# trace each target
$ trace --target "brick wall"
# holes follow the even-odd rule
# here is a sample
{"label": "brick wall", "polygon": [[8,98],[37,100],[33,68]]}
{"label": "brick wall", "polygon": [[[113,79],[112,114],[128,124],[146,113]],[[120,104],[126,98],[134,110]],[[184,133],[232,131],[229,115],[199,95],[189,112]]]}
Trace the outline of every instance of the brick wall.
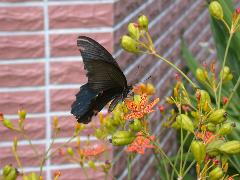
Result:
{"label": "brick wall", "polygon": [[[212,57],[199,47],[198,43],[202,41],[212,41],[208,21],[208,14],[204,5],[205,1],[199,0],[100,0],[5,0],[0,0],[0,111],[15,122],[17,117],[16,112],[21,106],[28,111],[27,131],[40,149],[46,149],[45,145],[49,145],[52,135],[51,121],[54,116],[59,116],[62,132],[57,141],[60,145],[71,135],[75,121],[69,112],[71,104],[80,85],[86,82],[81,57],[76,46],[76,37],[81,34],[92,37],[106,47],[117,59],[128,79],[131,83],[142,81],[151,75],[153,77],[148,80],[157,86],[157,95],[161,97],[170,93],[168,89],[171,85],[174,72],[165,64],[150,56],[137,56],[124,52],[119,47],[119,39],[126,31],[127,24],[131,21],[135,21],[139,14],[143,13],[149,16],[150,22],[150,30],[157,48],[162,55],[170,59],[176,64],[183,66],[179,56],[180,46],[180,34],[184,31],[184,36],[188,42],[193,53],[201,60],[208,60]],[[70,179],[74,177],[79,177],[83,174],[78,165],[70,164],[57,157],[47,161],[45,169],[47,179],[50,179],[52,173],[57,169],[63,173],[61,179]],[[154,159],[149,151],[145,156],[137,156],[133,162],[133,179],[142,179],[155,176]],[[152,118],[152,126],[153,132],[161,137],[161,143],[169,154],[173,152],[176,147],[174,143],[175,134],[171,131],[162,130],[158,114]],[[16,134],[10,136],[8,131],[0,126],[0,168],[4,164],[9,163],[16,164],[11,154],[11,140]],[[36,159],[30,150],[25,140],[21,140],[19,149],[26,171],[38,171]],[[127,175],[125,154],[121,149],[114,149],[112,157],[121,157],[120,161],[114,166],[113,175],[121,179],[126,179]],[[83,133],[83,140],[91,131],[90,127]],[[102,173],[90,173],[98,178],[102,177]]]}

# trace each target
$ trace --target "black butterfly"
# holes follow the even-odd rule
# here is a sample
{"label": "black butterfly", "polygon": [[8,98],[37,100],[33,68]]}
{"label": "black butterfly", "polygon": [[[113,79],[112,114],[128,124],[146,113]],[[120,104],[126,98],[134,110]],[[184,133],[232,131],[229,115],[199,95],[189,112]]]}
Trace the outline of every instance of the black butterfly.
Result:
{"label": "black butterfly", "polygon": [[109,52],[102,46],[97,42],[89,37],[83,36],[79,36],[77,41],[77,45],[81,53],[82,59],[83,57],[84,67],[87,71],[88,83],[87,83],[80,87],[80,91],[76,95],[76,101],[74,101],[71,107],[71,113],[75,116],[79,123],[83,123],[86,124],[90,122],[93,115],[96,115],[109,101],[113,100],[110,105],[108,110],[111,111],[114,109],[118,102],[125,99],[132,88],[132,86],[128,86],[126,78],[115,60]]}

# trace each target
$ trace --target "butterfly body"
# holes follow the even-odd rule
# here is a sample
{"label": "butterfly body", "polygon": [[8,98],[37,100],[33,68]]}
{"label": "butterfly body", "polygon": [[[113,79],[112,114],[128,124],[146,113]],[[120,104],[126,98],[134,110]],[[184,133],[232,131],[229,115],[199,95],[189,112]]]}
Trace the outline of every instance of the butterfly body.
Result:
{"label": "butterfly body", "polygon": [[95,115],[102,110],[107,103],[112,100],[112,101],[109,107],[109,111],[112,111],[119,101],[121,101],[125,99],[132,88],[132,86],[128,86],[126,78],[115,60],[109,52],[102,46],[94,40],[88,37],[84,36],[79,36],[77,42],[78,47],[81,53],[83,59],[84,67],[87,72],[88,82],[82,86],[81,86],[80,90],[76,95],[76,99],[73,103],[71,113],[75,116],[79,123],[84,123],[86,124],[90,122],[93,115]]}

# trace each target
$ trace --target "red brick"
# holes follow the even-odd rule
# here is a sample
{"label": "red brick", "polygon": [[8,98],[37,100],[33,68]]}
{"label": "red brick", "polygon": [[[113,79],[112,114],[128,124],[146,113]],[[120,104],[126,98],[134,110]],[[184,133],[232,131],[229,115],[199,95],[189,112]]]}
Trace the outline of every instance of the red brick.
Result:
{"label": "red brick", "polygon": [[45,108],[44,104],[45,100],[44,91],[28,91],[24,92],[14,92],[0,93],[0,99],[1,99],[0,103],[1,111],[5,114],[16,114],[20,107],[26,109],[27,112],[32,113],[37,113],[44,112],[44,108]]}
{"label": "red brick", "polygon": [[19,31],[23,30],[26,31],[39,30],[43,30],[43,8],[37,7],[3,7],[5,8],[0,8],[0,30],[3,31]]}
{"label": "red brick", "polygon": [[55,90],[51,90],[50,95],[51,93],[51,111],[70,111],[71,107],[71,105],[75,99],[75,94],[80,90],[78,89],[59,89]]}
{"label": "red brick", "polygon": [[30,58],[39,58],[44,57],[44,36],[36,36],[31,35],[27,36],[8,36],[0,37],[0,59],[11,59]]}
{"label": "red brick", "polygon": [[64,62],[52,62],[51,65],[51,83],[54,84],[77,84],[84,83],[87,81],[83,65],[83,63],[79,61],[79,62],[74,61]]}
{"label": "red brick", "polygon": [[[61,174],[61,175],[59,179],[66,180],[64,179],[71,180],[92,180],[96,179],[101,180],[105,180],[105,175],[101,168],[97,168],[97,170],[87,169],[86,168],[86,172],[88,176],[87,178],[85,174],[83,173],[85,173],[81,167],[79,165],[79,168],[69,169],[60,170]],[[53,180],[54,172],[56,171],[52,171],[52,178]],[[106,179],[111,179],[110,177]]]}
{"label": "red brick", "polygon": [[76,5],[60,6],[62,5],[56,6],[50,6],[49,9],[50,27],[51,29],[66,28],[74,28],[93,27],[97,27],[112,26],[113,24],[113,5],[109,3],[110,4],[84,4]]}
{"label": "red brick", "polygon": [[[30,140],[43,139],[45,138],[45,129],[46,123],[44,119],[45,118],[27,118],[25,121],[24,129],[26,130],[26,134],[32,139]],[[13,140],[16,137],[20,140],[26,139],[23,135],[15,131],[10,130],[2,125],[0,125],[0,133],[1,131],[0,141],[9,141]],[[14,119],[16,120],[12,120],[12,122],[14,125],[14,127],[18,128],[18,120]]]}
{"label": "red brick", "polygon": [[[80,53],[77,48],[77,37],[81,34],[68,34],[66,35],[52,35],[50,36],[51,52],[51,56],[55,57],[60,56],[69,56],[80,55]],[[91,37],[97,41],[101,44],[107,49],[111,52],[112,52],[112,33],[99,33],[89,34],[85,33],[87,34],[82,34],[80,35],[85,35]]]}
{"label": "red brick", "polygon": [[29,64],[17,64],[1,65],[0,68],[0,80],[1,78],[0,85],[2,87],[7,87],[26,86],[37,86],[44,85],[44,64],[42,63],[33,63]]}
{"label": "red brick", "polygon": [[[58,135],[58,137],[68,137],[72,136],[74,132],[75,126],[77,123],[77,121],[73,115],[69,116],[63,116],[58,118],[59,120],[59,126],[61,131],[60,132]],[[81,132],[81,135],[86,135],[86,136],[94,133],[96,128],[99,127],[100,124],[98,119],[97,116],[94,116],[92,119],[92,123],[88,124],[85,129]]]}
{"label": "red brick", "polygon": [[[40,161],[39,157],[35,155],[35,154],[31,147],[28,145],[21,146],[19,145],[17,149],[17,152],[21,161],[23,166],[29,166],[31,167],[40,165]],[[12,147],[1,147],[0,150],[0,154],[1,154],[0,158],[1,164],[11,164],[15,167],[17,167],[17,164],[12,152]],[[45,146],[43,145],[34,145],[39,153],[39,155],[43,154],[45,150]]]}

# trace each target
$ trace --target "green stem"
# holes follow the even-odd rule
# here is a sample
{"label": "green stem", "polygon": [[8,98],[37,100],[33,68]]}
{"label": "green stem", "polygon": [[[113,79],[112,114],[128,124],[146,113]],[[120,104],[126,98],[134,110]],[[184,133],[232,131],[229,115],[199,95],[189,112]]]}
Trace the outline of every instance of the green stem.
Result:
{"label": "green stem", "polygon": [[128,157],[128,161],[127,163],[128,169],[128,180],[131,180],[131,156],[129,153]]}
{"label": "green stem", "polygon": [[[223,69],[226,63],[228,52],[230,45],[231,40],[233,36],[233,33],[230,33],[230,34],[227,44],[224,56],[224,58],[222,66],[222,72],[223,70]],[[223,72],[220,78],[220,82],[218,83],[220,83],[219,87],[218,102],[218,109],[220,108],[221,96],[222,88],[223,76]]]}
{"label": "green stem", "polygon": [[19,167],[21,169],[22,175],[23,173],[23,167],[21,163],[20,159],[16,151],[14,149],[12,150],[15,158]]}
{"label": "green stem", "polygon": [[[187,160],[188,159],[190,152],[190,145],[189,147],[184,161],[183,168],[184,170],[187,162]],[[190,142],[190,144],[191,144],[191,143]]]}
{"label": "green stem", "polygon": [[[163,163],[164,169],[166,175],[166,179],[169,180],[170,180],[169,173],[166,163],[162,157],[161,160],[162,158],[162,163],[161,162],[161,161],[159,157],[158,158],[158,154],[156,154],[156,153],[153,149],[153,152],[158,164],[157,163],[157,168],[158,168],[162,169],[161,168],[162,165],[160,165]],[[161,173],[161,170],[160,170],[159,169],[159,173]]]}
{"label": "green stem", "polygon": [[29,144],[36,156],[39,156],[39,154],[35,146],[33,145],[31,140],[29,136],[25,133],[25,129],[23,128],[21,129],[20,130],[20,131],[24,137],[28,142]]}
{"label": "green stem", "polygon": [[165,158],[166,158],[166,159],[169,163],[170,165],[178,176],[179,174],[176,168],[173,164],[172,162],[162,149],[159,143],[155,141],[151,140],[151,141],[157,148],[157,149],[161,155]]}
{"label": "green stem", "polygon": [[226,110],[234,94],[238,88],[240,84],[240,75],[239,77],[236,84],[235,85],[229,97],[228,101],[225,105],[224,107]]}
{"label": "green stem", "polygon": [[183,177],[184,177],[191,168],[196,162],[195,160],[193,161],[192,162],[183,174],[182,178]]}
{"label": "green stem", "polygon": [[158,54],[157,54],[154,52],[152,52],[153,55],[164,61],[177,71],[192,85],[194,89],[198,89],[198,87],[186,74],[175,65],[171,62]]}
{"label": "green stem", "polygon": [[183,172],[182,173],[183,169],[182,170],[183,166],[183,163],[182,165],[183,161],[183,130],[181,125],[181,139],[180,143],[181,141],[180,150],[181,148],[180,153],[181,151],[180,156],[180,176],[182,176]]}

